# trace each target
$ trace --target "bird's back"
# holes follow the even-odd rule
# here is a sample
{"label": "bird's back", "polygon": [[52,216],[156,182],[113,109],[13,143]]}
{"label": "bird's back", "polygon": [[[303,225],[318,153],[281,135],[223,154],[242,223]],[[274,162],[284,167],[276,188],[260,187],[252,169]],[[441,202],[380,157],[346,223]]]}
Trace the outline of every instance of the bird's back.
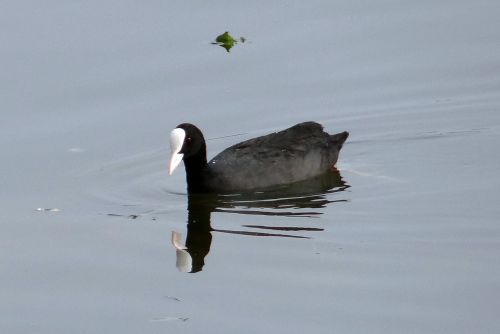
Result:
{"label": "bird's back", "polygon": [[336,163],[340,149],[348,136],[347,132],[331,135],[323,131],[323,127],[319,124],[314,122],[304,122],[282,131],[248,140],[229,147],[216,156],[209,162],[208,171],[210,176],[207,180],[209,188],[227,191],[233,191],[265,188],[304,180],[324,173]]}

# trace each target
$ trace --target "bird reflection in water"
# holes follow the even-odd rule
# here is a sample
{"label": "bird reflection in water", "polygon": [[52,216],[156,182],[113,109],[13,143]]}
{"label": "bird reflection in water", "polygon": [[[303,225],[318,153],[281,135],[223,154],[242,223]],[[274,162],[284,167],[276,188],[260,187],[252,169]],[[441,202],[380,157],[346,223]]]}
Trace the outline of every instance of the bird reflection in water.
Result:
{"label": "bird reflection in water", "polygon": [[202,270],[206,256],[210,250],[212,238],[212,232],[264,237],[280,237],[308,239],[308,236],[293,234],[299,232],[323,231],[323,228],[288,226],[256,225],[241,225],[247,230],[237,230],[215,229],[211,227],[211,216],[212,212],[253,215],[270,216],[301,217],[314,217],[322,214],[321,209],[332,203],[347,201],[343,199],[332,199],[332,194],[346,190],[349,186],[343,181],[339,172],[335,169],[316,178],[287,185],[271,191],[229,195],[199,194],[188,195],[187,237],[183,245],[180,232],[172,232],[172,243],[176,249],[177,257],[176,266],[180,271],[194,273]]}

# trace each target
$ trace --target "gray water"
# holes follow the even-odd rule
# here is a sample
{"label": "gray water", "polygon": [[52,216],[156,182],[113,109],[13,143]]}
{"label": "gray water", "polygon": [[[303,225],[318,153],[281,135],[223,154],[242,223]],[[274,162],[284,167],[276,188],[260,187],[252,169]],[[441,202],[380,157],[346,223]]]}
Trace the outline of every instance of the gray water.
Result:
{"label": "gray water", "polygon": [[[6,1],[1,5],[0,129],[1,173],[0,332],[5,333],[202,333],[494,333],[500,330],[498,317],[500,285],[499,167],[500,115],[500,6],[497,1],[359,1],[257,2],[85,1]],[[328,132],[350,131],[338,164],[342,180],[332,190],[279,203],[228,200],[189,211],[183,170],[167,176],[168,134],[180,122],[191,122],[200,126],[208,139],[209,158],[238,141],[279,130],[305,120],[320,121]],[[189,233],[204,254],[194,274],[177,265],[177,252],[171,242],[172,231],[179,232],[183,243]],[[228,52],[210,42],[223,31],[248,39]],[[204,231],[187,230],[188,214],[204,214]]]}

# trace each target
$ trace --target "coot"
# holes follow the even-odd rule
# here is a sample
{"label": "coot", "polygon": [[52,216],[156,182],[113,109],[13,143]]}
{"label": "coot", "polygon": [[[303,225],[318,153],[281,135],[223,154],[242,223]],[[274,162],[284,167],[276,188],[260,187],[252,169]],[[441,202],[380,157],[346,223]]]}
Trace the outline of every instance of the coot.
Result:
{"label": "coot", "polygon": [[170,139],[172,154],[169,167],[170,176],[183,159],[185,165],[188,193],[224,193],[245,192],[274,187],[309,179],[327,172],[336,164],[340,151],[349,134],[345,131],[337,134],[331,135],[323,131],[323,127],[319,124],[314,122],[303,122],[282,131],[244,141],[224,150],[207,163],[205,139],[201,131],[194,125],[187,123],[180,124],[171,132]]}

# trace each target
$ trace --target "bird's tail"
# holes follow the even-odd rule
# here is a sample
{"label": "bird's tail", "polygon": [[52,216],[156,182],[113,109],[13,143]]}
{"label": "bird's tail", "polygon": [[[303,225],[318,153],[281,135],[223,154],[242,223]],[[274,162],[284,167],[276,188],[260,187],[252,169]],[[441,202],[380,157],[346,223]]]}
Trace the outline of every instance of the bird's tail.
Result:
{"label": "bird's tail", "polygon": [[344,143],[347,139],[349,135],[350,134],[346,131],[339,133],[330,136],[330,143],[337,146],[339,151],[341,149]]}

